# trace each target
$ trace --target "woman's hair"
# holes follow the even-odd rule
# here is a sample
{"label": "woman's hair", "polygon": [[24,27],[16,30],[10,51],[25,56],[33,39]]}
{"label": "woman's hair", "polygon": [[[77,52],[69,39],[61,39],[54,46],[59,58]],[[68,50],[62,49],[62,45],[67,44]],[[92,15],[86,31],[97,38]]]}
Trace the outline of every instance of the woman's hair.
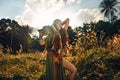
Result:
{"label": "woman's hair", "polygon": [[62,45],[63,49],[66,45],[66,41],[68,40],[67,34],[67,31],[63,28],[62,27],[59,31],[60,35],[61,35]]}
{"label": "woman's hair", "polygon": [[[66,46],[66,41],[67,41],[67,38],[69,38],[67,37],[68,34],[67,34],[67,31],[64,28],[62,28],[59,31],[56,31],[56,34],[58,34],[59,33],[61,35],[62,45],[64,47]],[[56,27],[57,24],[60,21],[61,22],[61,20],[60,19],[55,19],[53,23],[53,26],[55,26],[53,27],[55,31],[56,30],[54,27]],[[58,40],[57,41],[58,41]],[[57,42],[58,43],[58,42]],[[57,45],[58,45],[58,44]]]}
{"label": "woman's hair", "polygon": [[59,19],[55,19],[52,25],[55,27],[56,27],[57,23],[62,21]]}

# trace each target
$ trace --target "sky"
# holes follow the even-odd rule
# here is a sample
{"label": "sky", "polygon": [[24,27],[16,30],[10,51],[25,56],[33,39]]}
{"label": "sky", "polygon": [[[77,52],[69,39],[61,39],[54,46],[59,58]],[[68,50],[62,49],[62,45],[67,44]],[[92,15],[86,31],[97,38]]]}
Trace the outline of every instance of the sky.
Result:
{"label": "sky", "polygon": [[103,14],[100,13],[99,4],[103,1],[101,0],[0,0],[0,18],[6,18],[15,19],[19,24],[24,25],[28,24],[29,25],[32,27],[40,29],[44,26],[47,25],[52,25],[53,21],[56,19],[61,19],[63,21],[67,18],[71,19],[70,20],[70,27],[71,25],[73,29],[74,28],[77,26],[83,25],[82,24],[87,22],[88,23],[92,21],[94,21],[96,22],[100,20],[103,20]]}

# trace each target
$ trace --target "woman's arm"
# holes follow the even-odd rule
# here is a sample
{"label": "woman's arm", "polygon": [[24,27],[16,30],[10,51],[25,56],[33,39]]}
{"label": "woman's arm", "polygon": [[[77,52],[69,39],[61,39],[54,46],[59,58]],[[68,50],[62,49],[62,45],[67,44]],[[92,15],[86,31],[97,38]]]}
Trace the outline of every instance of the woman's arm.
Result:
{"label": "woman's arm", "polygon": [[62,25],[65,25],[64,28],[67,32],[69,25],[69,18],[68,18],[64,21],[63,21]]}
{"label": "woman's arm", "polygon": [[62,23],[65,25],[64,28],[66,31],[66,53],[70,54],[68,53],[71,53],[69,51],[70,49],[68,39],[68,35],[67,31],[69,26],[69,18],[68,18]]}

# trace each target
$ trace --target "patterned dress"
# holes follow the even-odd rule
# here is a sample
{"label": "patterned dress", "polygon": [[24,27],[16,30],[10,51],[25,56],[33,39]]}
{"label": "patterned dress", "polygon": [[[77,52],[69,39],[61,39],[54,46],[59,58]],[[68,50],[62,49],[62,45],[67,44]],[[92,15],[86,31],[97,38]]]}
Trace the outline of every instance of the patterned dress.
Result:
{"label": "patterned dress", "polygon": [[47,58],[46,56],[46,80],[65,80],[65,76],[64,72],[63,63],[62,59],[58,59],[58,56],[61,55],[62,55],[62,53],[58,54],[58,50],[62,48],[62,42],[60,33],[53,27],[44,27],[43,30],[44,30],[44,34],[46,34],[47,35],[46,42]]}

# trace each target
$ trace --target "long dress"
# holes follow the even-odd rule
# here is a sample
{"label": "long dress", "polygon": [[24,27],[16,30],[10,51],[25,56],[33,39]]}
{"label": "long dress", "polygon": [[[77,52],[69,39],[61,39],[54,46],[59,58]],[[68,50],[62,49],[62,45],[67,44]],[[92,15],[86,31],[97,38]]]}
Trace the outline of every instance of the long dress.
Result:
{"label": "long dress", "polygon": [[65,80],[65,76],[64,71],[62,60],[59,62],[59,63],[54,61],[54,57],[47,54],[47,58],[46,69],[47,72],[46,73],[47,80]]}
{"label": "long dress", "polygon": [[[55,29],[49,28],[52,29],[52,32],[48,34],[47,45],[48,43],[47,48],[48,46],[46,61],[46,80],[65,80],[65,76],[64,71],[62,58],[61,60],[58,60],[56,56],[54,55],[58,52],[56,51],[61,47],[59,45],[60,39],[59,39],[57,34],[59,34],[53,30]],[[50,47],[54,46],[55,48],[54,52],[53,49]],[[58,55],[62,55],[62,53],[61,53]],[[55,60],[57,59],[58,61]]]}
{"label": "long dress", "polygon": [[52,57],[47,54],[46,61],[46,79],[49,80],[54,80],[54,72],[53,63],[54,65],[53,61],[53,57]]}

